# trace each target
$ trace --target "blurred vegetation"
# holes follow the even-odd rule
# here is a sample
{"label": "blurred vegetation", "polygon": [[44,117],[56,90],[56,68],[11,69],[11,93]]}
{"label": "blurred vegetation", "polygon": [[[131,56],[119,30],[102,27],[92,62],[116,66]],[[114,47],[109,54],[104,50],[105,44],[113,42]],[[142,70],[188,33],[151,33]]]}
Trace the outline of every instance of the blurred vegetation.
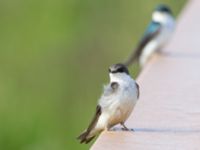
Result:
{"label": "blurred vegetation", "polygon": [[[98,0],[94,1],[90,0],[0,0],[0,109],[0,150],[45,150],[88,149],[90,145],[80,145],[76,140],[76,136],[86,128],[93,114],[98,99],[102,90],[102,85],[108,81],[107,69],[109,65],[122,61],[129,55],[133,47],[138,41],[151,18],[151,13],[155,6],[160,3],[165,3],[170,5],[176,16],[181,9],[186,0],[173,1],[175,0],[151,0],[147,1],[135,0]],[[137,69],[131,67],[131,73],[135,76]]]}

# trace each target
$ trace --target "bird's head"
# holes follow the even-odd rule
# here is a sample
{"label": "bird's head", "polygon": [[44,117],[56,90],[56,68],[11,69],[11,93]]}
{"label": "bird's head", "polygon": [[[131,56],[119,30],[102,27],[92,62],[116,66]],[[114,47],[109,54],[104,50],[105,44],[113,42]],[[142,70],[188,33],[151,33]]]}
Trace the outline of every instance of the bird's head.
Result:
{"label": "bird's head", "polygon": [[162,22],[168,18],[169,17],[173,16],[172,12],[168,6],[163,4],[161,4],[157,6],[154,11],[152,17],[153,20],[157,22]]}
{"label": "bird's head", "polygon": [[118,63],[120,64],[115,64],[109,67],[109,71],[110,79],[113,80],[123,80],[123,79],[128,77],[129,76],[129,72],[126,66],[122,64]]}
{"label": "bird's head", "polygon": [[170,9],[167,5],[161,4],[157,6],[155,10],[155,11],[163,13],[172,14],[171,10]]}

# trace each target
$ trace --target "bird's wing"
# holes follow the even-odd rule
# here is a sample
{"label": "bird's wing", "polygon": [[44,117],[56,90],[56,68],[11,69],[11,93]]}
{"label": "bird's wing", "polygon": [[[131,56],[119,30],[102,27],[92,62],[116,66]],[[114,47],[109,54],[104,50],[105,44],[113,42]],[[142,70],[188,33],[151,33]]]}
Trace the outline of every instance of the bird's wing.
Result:
{"label": "bird's wing", "polygon": [[136,82],[137,94],[137,98],[139,98],[140,94],[140,88],[138,83]]}
{"label": "bird's wing", "polygon": [[83,143],[85,142],[86,144],[92,140],[95,136],[90,136],[90,132],[93,131],[91,130],[95,128],[93,127],[95,127],[98,120],[102,112],[101,106],[99,105],[97,105],[96,110],[96,112],[93,118],[86,131],[84,132],[80,135],[79,136],[78,138],[82,144]]}
{"label": "bird's wing", "polygon": [[100,115],[101,115],[102,111],[102,109],[100,105],[97,105],[96,110],[96,112],[92,120],[87,129],[88,132],[90,132],[95,126],[98,120]]}
{"label": "bird's wing", "polygon": [[154,22],[152,21],[149,25],[146,31],[145,32],[143,37],[136,48],[130,56],[128,60],[124,62],[126,63],[123,63],[127,66],[128,66],[138,59],[139,57],[142,53],[142,51],[144,48],[149,42],[151,40],[159,34],[161,30],[161,26],[162,27],[160,23],[156,22]]}

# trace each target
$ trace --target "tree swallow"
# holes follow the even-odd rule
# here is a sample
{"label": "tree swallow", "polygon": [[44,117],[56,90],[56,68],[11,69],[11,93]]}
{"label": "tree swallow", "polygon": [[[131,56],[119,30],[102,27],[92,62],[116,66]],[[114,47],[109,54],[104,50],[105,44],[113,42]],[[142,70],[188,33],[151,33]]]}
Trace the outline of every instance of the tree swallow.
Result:
{"label": "tree swallow", "polygon": [[152,55],[153,53],[157,51],[168,41],[174,30],[175,26],[175,20],[170,9],[170,8],[165,5],[159,5],[154,11],[152,15],[152,20],[145,32],[143,37],[139,43],[135,50],[131,56],[125,63],[127,66],[134,62],[135,60],[139,59],[139,64],[142,66],[144,66],[147,61]]}
{"label": "tree swallow", "polygon": [[120,124],[122,125],[124,130],[128,130],[129,129],[125,126],[125,122],[131,113],[139,97],[139,87],[135,80],[132,79],[126,66],[122,64],[114,64],[116,65],[112,65],[109,69],[110,83],[104,87],[104,90],[96,108],[96,112],[89,126],[78,138],[80,141],[80,143],[87,143],[91,141],[97,134],[104,130],[108,130],[115,125]]}

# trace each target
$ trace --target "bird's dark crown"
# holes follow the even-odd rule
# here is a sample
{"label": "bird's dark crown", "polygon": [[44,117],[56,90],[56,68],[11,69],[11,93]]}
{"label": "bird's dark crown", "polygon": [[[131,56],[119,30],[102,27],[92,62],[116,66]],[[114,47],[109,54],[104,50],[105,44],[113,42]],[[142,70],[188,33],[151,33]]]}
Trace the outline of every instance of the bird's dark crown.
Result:
{"label": "bird's dark crown", "polygon": [[172,14],[171,10],[170,9],[167,5],[161,4],[157,6],[155,10],[155,11],[159,11],[160,12]]}
{"label": "bird's dark crown", "polygon": [[129,75],[129,72],[126,66],[120,63],[116,64],[115,64],[109,67],[109,73],[125,73]]}

